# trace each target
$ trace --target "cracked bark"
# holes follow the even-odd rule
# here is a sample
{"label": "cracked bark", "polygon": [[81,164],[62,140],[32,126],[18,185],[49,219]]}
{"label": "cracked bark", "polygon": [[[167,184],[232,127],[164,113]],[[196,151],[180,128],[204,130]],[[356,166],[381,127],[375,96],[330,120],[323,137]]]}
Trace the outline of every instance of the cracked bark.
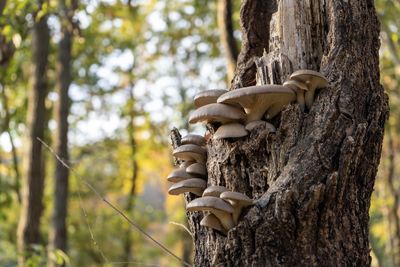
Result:
{"label": "cracked bark", "polygon": [[[379,81],[379,25],[372,0],[335,1],[331,0],[268,0],[243,0],[241,11],[241,24],[243,35],[243,42],[232,89],[255,84],[256,69],[253,59],[262,55],[264,47],[268,53],[265,64],[270,82],[282,83],[293,70],[305,68],[321,71],[328,78],[330,86],[316,94],[316,101],[308,114],[302,113],[297,104],[289,105],[274,122],[278,128],[276,133],[269,133],[261,128],[254,129],[248,137],[237,140],[209,140],[207,144],[208,154],[207,166],[210,185],[223,185],[232,190],[242,192],[257,200],[256,204],[244,211],[237,226],[229,231],[226,237],[198,225],[203,216],[200,212],[187,213],[188,220],[195,239],[195,266],[370,266],[368,228],[370,199],[380,158],[384,126],[388,113],[388,100]],[[194,197],[189,195],[187,201]]]}

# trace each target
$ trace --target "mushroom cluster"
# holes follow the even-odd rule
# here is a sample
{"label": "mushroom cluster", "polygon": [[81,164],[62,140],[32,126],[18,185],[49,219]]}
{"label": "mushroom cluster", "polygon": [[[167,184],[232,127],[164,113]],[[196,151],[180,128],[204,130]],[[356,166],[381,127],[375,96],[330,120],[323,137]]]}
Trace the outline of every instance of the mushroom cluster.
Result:
{"label": "mushroom cluster", "polygon": [[248,132],[260,125],[264,125],[270,132],[276,132],[275,127],[270,122],[264,121],[273,119],[287,105],[297,100],[302,111],[304,112],[306,107],[309,111],[314,100],[315,89],[324,88],[328,85],[327,79],[321,74],[315,71],[309,70],[299,70],[291,74],[290,78],[283,85],[269,84],[246,87],[230,91],[220,89],[203,91],[197,94],[194,100],[194,104],[197,109],[193,112],[189,118],[189,123],[194,123],[201,122],[207,124],[211,124],[217,129],[213,135],[214,139],[238,138],[246,136]]}
{"label": "mushroom cluster", "polygon": [[220,186],[210,186],[204,190],[202,197],[191,201],[187,206],[187,211],[200,211],[211,213],[204,217],[200,224],[200,225],[208,227],[221,232],[225,234],[238,223],[238,222],[242,209],[253,204],[253,200],[241,193],[229,191],[226,187]]}
{"label": "mushroom cluster", "polygon": [[[281,85],[259,85],[242,88],[230,91],[222,89],[209,90],[198,93],[194,99],[195,111],[189,116],[189,123],[195,123],[200,122],[213,125],[213,129],[217,129],[213,134],[213,139],[240,138],[248,135],[248,132],[261,125],[270,132],[276,132],[274,125],[266,121],[275,117],[287,105],[297,100],[302,111],[309,110],[313,104],[315,90],[327,86],[328,82],[324,76],[317,72],[309,70],[298,70],[291,75],[288,81]],[[229,191],[225,186],[207,186],[207,170],[205,165],[207,161],[206,139],[202,135],[188,134],[182,138],[179,146],[174,149],[173,155],[182,162],[179,167],[170,173],[166,179],[174,184],[169,188],[168,194],[177,195],[185,193],[192,193],[198,197],[187,204],[187,211],[200,211],[208,213],[199,224],[208,227],[225,234],[237,224],[243,208],[253,204],[253,200],[241,193]]]}
{"label": "mushroom cluster", "polygon": [[206,159],[206,151],[205,146],[206,142],[203,136],[193,134],[189,134],[181,139],[181,145],[173,150],[173,155],[177,158],[183,161],[178,168],[174,170],[168,175],[167,180],[173,183],[168,192],[171,195],[177,195],[190,192],[200,197],[207,185],[207,174],[205,165]]}
{"label": "mushroom cluster", "polygon": [[283,85],[295,91],[297,96],[297,102],[304,113],[306,106],[309,111],[314,101],[315,90],[326,87],[328,83],[327,79],[323,75],[318,72],[310,70],[299,70],[292,73],[288,81],[286,81]]}
{"label": "mushroom cluster", "polygon": [[183,161],[178,168],[174,170],[168,175],[167,180],[173,183],[167,192],[171,195],[177,195],[185,193],[192,193],[201,198],[196,198],[187,205],[187,211],[197,211],[210,212],[201,220],[200,225],[214,229],[226,235],[227,231],[234,227],[237,223],[243,207],[253,204],[253,200],[241,193],[228,191],[227,187],[221,186],[211,186],[207,187],[207,173],[205,165],[206,158],[205,139],[199,135],[189,134],[181,139],[181,145],[172,151],[174,156]]}

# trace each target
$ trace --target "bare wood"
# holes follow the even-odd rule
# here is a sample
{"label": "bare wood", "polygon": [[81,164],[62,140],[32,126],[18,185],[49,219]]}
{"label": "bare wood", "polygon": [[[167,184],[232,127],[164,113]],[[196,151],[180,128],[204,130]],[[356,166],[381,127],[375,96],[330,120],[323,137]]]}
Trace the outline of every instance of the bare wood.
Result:
{"label": "bare wood", "polygon": [[264,47],[268,53],[264,63],[269,69],[269,81],[283,82],[292,69],[305,68],[319,70],[329,78],[330,86],[319,93],[313,106],[308,114],[302,113],[297,105],[290,105],[275,122],[279,126],[276,135],[260,129],[252,132],[249,137],[235,142],[210,139],[207,144],[208,152],[207,166],[210,185],[222,185],[258,200],[255,206],[245,211],[237,226],[229,232],[227,238],[198,226],[201,213],[188,214],[191,231],[195,233],[195,266],[370,266],[368,234],[368,210],[381,150],[384,124],[388,115],[387,97],[379,81],[378,53],[379,49],[379,24],[372,0],[336,1],[331,0],[257,1],[243,1],[241,16],[244,42],[238,63],[233,88],[255,83],[255,68],[251,61],[254,56],[261,56]]}

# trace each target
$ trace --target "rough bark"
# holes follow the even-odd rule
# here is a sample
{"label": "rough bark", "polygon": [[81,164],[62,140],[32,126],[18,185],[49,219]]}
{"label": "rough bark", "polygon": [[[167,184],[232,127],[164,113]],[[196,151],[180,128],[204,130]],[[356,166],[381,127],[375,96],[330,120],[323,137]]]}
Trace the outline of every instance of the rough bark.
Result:
{"label": "rough bark", "polygon": [[25,147],[22,189],[22,201],[20,218],[18,228],[18,233],[19,265],[23,266],[26,259],[32,255],[31,245],[41,243],[40,231],[39,227],[43,208],[42,202],[44,183],[44,164],[41,145],[36,138],[43,139],[45,126],[45,100],[47,93],[47,88],[46,71],[48,62],[49,46],[49,29],[47,23],[47,16],[45,15],[38,19],[33,28],[32,41],[32,86],[28,101],[28,116],[27,121],[28,135],[24,147]]}
{"label": "rough bark", "polygon": [[269,133],[263,128],[254,129],[248,137],[237,140],[209,140],[207,144],[208,153],[207,166],[210,185],[224,185],[232,190],[244,193],[258,202],[243,213],[237,226],[229,231],[227,237],[199,226],[202,215],[199,211],[187,214],[191,229],[195,236],[195,266],[370,266],[368,228],[370,199],[380,157],[384,127],[388,114],[388,100],[379,81],[379,25],[372,0],[335,1],[331,0],[251,0],[243,0],[241,11],[241,23],[243,35],[243,44],[232,89],[254,84],[256,68],[253,62],[254,56],[261,56],[264,48],[268,51],[267,62],[268,81],[276,83],[282,83],[293,70],[304,68],[321,71],[329,80],[329,86],[319,92],[309,113],[302,113],[297,104],[289,105],[274,122],[278,128],[277,133]]}
{"label": "rough bark", "polygon": [[235,37],[234,36],[234,29],[232,19],[232,0],[218,0],[217,7],[217,18],[219,31],[220,41],[222,45],[225,56],[227,63],[227,68],[228,80],[231,81],[234,75],[236,67],[238,55],[238,50]]}
{"label": "rough bark", "polygon": [[[61,38],[59,43],[58,62],[58,75],[57,86],[58,100],[55,109],[55,118],[57,125],[55,140],[55,148],[56,152],[64,161],[68,162],[69,158],[68,147],[68,127],[69,129],[68,117],[70,110],[70,99],[68,93],[71,82],[71,62],[72,58],[71,54],[73,37],[72,16],[74,9],[66,4],[65,0],[59,0],[59,7],[61,26]],[[51,250],[60,250],[67,254],[67,220],[68,204],[69,182],[69,171],[60,161],[55,161],[54,190],[53,225],[49,235]],[[52,266],[58,266],[56,262],[51,262]],[[60,265],[64,266],[65,264]]]}

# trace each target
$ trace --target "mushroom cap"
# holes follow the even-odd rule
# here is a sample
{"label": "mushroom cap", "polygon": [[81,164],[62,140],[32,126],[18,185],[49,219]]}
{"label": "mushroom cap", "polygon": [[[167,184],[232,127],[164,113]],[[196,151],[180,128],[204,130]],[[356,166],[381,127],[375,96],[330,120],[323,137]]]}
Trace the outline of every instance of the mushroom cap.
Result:
{"label": "mushroom cap", "polygon": [[188,161],[194,161],[204,163],[206,159],[206,150],[202,147],[197,145],[191,144],[185,144],[187,145],[182,145],[173,150],[173,156],[174,156],[180,159]]}
{"label": "mushroom cap", "polygon": [[230,91],[220,96],[217,101],[219,103],[232,104],[236,103],[243,107],[247,115],[247,123],[255,120],[260,120],[270,107],[274,105],[281,104],[282,106],[286,105],[295,100],[296,95],[292,89],[279,85],[260,85],[258,86],[254,86],[242,88]]}
{"label": "mushroom cap", "polygon": [[229,203],[217,197],[210,196],[206,196],[204,197],[198,198],[188,203],[187,207],[187,211],[209,211],[211,212],[216,211],[220,211],[229,213],[233,213],[234,209]]}
{"label": "mushroom cap", "polygon": [[174,170],[168,175],[167,180],[170,182],[174,182],[174,183],[191,178],[193,178],[193,176],[186,172],[186,168],[179,168]]}
{"label": "mushroom cap", "polygon": [[206,143],[206,141],[204,137],[200,135],[194,134],[188,134],[181,139],[181,143],[182,145],[189,144],[193,144],[201,146],[204,146]]}
{"label": "mushroom cap", "polygon": [[253,200],[244,194],[238,192],[226,191],[222,193],[221,192],[220,198],[224,200],[229,201],[232,205],[236,205],[233,203],[240,203],[239,205],[242,207],[248,206],[253,204]]}
{"label": "mushroom cap", "polygon": [[201,196],[202,191],[206,188],[207,184],[205,180],[197,178],[190,178],[174,184],[169,188],[168,193],[171,195],[177,195],[188,192],[191,192],[199,196]]}
{"label": "mushroom cap", "polygon": [[219,197],[222,192],[228,191],[228,189],[226,187],[222,186],[208,186],[204,191],[202,196],[204,197],[207,196]]}
{"label": "mushroom cap", "polygon": [[179,166],[179,168],[183,168],[185,169],[191,165],[197,162],[194,161],[186,161],[182,162]]}
{"label": "mushroom cap", "polygon": [[307,85],[302,81],[293,80],[289,80],[285,82],[284,81],[283,86],[284,86],[291,89],[295,91],[302,90],[307,91],[308,89]]}
{"label": "mushroom cap", "polygon": [[328,83],[327,79],[321,73],[311,70],[299,70],[294,72],[293,72],[290,77],[291,80],[295,80],[300,81],[306,84],[307,85],[309,90],[311,89],[327,87]]}
{"label": "mushroom cap", "polygon": [[211,228],[225,233],[225,230],[221,224],[221,223],[217,217],[213,214],[211,213],[206,216],[200,221],[200,225],[203,226]]}
{"label": "mushroom cap", "polygon": [[190,115],[189,119],[189,123],[193,123],[202,122],[206,123],[219,122],[223,124],[228,122],[244,120],[246,116],[244,112],[238,108],[230,105],[223,104],[217,103],[212,103],[214,104],[209,104],[201,107],[197,109]]}
{"label": "mushroom cap", "polygon": [[245,128],[247,131],[251,131],[257,127],[264,125],[265,128],[269,130],[269,132],[276,132],[276,129],[274,125],[268,122],[260,120],[256,120],[258,121],[253,121],[247,124],[246,124]]}
{"label": "mushroom cap", "polygon": [[196,108],[213,103],[217,103],[216,102],[219,96],[229,91],[225,89],[211,89],[213,90],[208,90],[202,91],[196,94],[194,98],[194,104]]}
{"label": "mushroom cap", "polygon": [[248,133],[243,125],[239,123],[228,123],[220,126],[214,134],[213,139],[235,138],[243,137],[248,135]]}
{"label": "mushroom cap", "polygon": [[202,176],[200,177],[205,177],[207,175],[207,171],[205,165],[201,163],[194,163],[186,168],[186,171],[188,174]]}

